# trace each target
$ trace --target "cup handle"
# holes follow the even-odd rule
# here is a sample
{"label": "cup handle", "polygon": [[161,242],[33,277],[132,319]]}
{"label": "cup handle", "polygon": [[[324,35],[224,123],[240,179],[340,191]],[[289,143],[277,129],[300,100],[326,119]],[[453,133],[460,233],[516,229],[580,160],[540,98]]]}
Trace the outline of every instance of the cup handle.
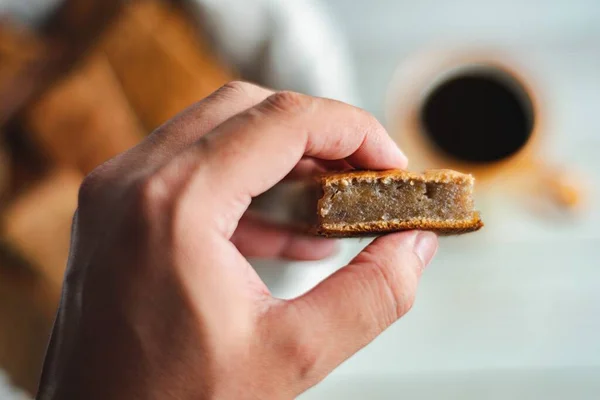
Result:
{"label": "cup handle", "polygon": [[581,208],[585,202],[586,194],[584,180],[582,174],[570,168],[560,166],[547,163],[540,160],[532,165],[531,176],[539,194],[544,198],[549,200],[560,209],[566,211],[575,211]]}

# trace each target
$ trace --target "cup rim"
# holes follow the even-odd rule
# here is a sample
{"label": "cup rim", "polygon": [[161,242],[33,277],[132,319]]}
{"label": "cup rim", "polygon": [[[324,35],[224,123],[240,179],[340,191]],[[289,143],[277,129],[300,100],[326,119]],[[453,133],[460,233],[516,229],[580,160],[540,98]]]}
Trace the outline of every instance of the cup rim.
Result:
{"label": "cup rim", "polygon": [[[442,162],[451,167],[483,173],[519,159],[521,164],[535,161],[523,156],[530,155],[532,148],[536,147],[542,124],[540,98],[537,92],[538,86],[534,81],[530,72],[509,53],[499,48],[481,48],[465,46],[447,46],[443,47],[430,47],[411,55],[397,66],[388,85],[384,101],[384,115],[386,127],[395,141],[402,145],[411,140],[419,145],[419,150],[424,156]],[[528,101],[533,118],[531,132],[528,140],[521,148],[503,159],[484,163],[475,163],[457,159],[444,154],[432,143],[416,131],[420,129],[417,115],[428,94],[440,84],[458,72],[469,68],[473,69],[477,68],[497,71],[498,75],[516,83]],[[432,167],[439,167],[444,165],[432,165]]]}

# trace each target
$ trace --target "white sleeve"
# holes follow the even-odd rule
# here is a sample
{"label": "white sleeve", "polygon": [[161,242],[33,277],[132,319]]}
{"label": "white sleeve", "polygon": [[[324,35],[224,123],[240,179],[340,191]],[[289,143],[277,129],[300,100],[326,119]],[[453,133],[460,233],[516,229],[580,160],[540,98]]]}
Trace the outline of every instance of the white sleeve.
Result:
{"label": "white sleeve", "polygon": [[187,0],[204,27],[206,27],[216,47],[225,59],[240,70],[245,75],[261,84],[278,89],[286,89],[298,91],[312,95],[332,98],[354,104],[357,102],[350,59],[344,40],[323,5],[317,0]]}
{"label": "white sleeve", "polygon": [[0,0],[0,16],[5,15],[9,15],[16,18],[23,23],[27,24],[34,27],[54,12],[64,0]]}

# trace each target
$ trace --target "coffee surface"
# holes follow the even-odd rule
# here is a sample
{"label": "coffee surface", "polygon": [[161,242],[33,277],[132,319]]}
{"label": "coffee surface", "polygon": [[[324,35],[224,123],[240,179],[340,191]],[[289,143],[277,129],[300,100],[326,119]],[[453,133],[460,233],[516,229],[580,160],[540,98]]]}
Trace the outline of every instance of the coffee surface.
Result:
{"label": "coffee surface", "polygon": [[534,123],[533,108],[530,100],[518,83],[499,78],[493,74],[473,73],[465,73],[451,78],[436,87],[426,99],[422,107],[421,120],[426,135],[440,150],[453,158],[472,163],[482,163],[498,161],[513,155],[521,149],[530,138]]}

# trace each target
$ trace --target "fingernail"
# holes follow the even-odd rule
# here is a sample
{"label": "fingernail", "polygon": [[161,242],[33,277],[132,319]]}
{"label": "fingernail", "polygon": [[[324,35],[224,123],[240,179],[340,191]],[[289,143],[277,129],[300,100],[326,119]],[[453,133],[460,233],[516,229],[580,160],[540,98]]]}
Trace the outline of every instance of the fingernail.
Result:
{"label": "fingernail", "polygon": [[437,250],[438,246],[438,242],[437,235],[431,232],[422,231],[424,232],[418,232],[414,242],[413,251],[419,258],[422,262],[423,268],[427,266],[431,261]]}

